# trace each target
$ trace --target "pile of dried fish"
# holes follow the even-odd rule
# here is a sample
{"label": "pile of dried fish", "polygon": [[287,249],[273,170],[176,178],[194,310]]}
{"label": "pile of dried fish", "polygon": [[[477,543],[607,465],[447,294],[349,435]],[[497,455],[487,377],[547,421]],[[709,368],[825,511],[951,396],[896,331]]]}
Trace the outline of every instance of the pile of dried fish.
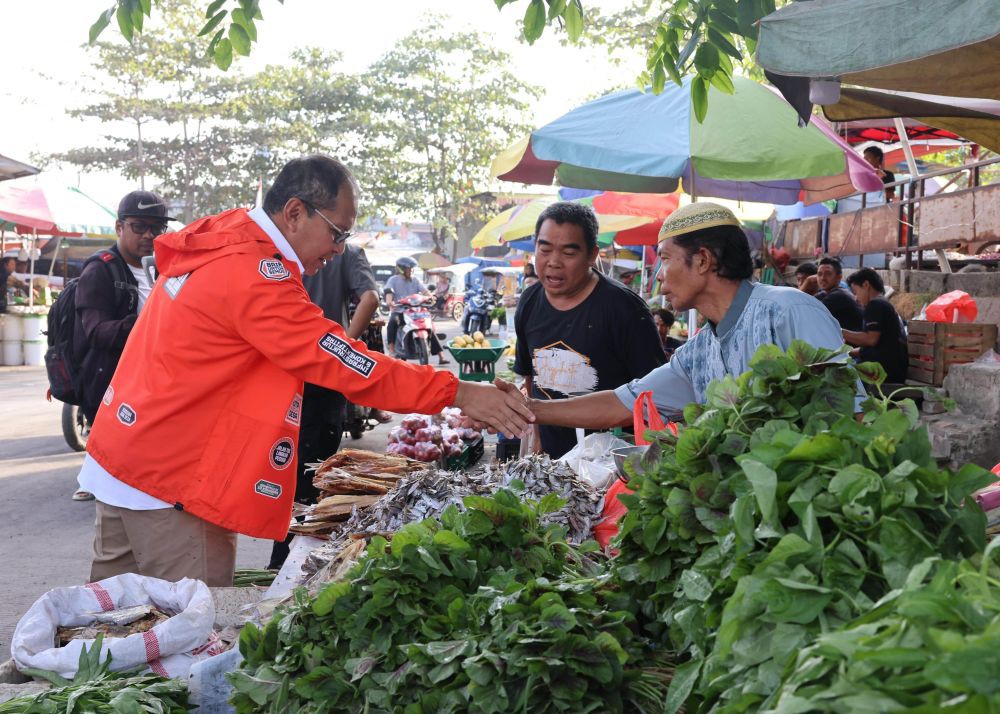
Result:
{"label": "pile of dried fish", "polygon": [[451,504],[463,509],[462,500],[469,495],[488,495],[517,481],[523,482],[525,498],[537,500],[553,492],[567,500],[565,507],[545,517],[545,523],[557,523],[567,528],[569,541],[578,542],[590,538],[593,523],[599,518],[601,497],[588,482],[582,480],[564,464],[552,461],[546,455],[535,455],[501,464],[487,464],[468,472],[461,472],[432,469],[413,473],[400,479],[394,488],[366,508],[357,510],[330,534],[330,541],[312,552],[303,567],[307,575],[317,572],[339,553],[349,539],[369,535],[393,533],[404,525],[430,517],[437,517]]}
{"label": "pile of dried fish", "polygon": [[521,481],[525,486],[524,498],[536,501],[553,492],[568,501],[563,508],[542,518],[542,524],[556,523],[567,528],[569,541],[579,543],[592,537],[592,527],[600,517],[600,508],[602,497],[589,482],[579,478],[576,473],[564,463],[551,461],[546,455],[535,455],[505,463],[494,468],[500,472],[500,481],[492,488],[510,487],[512,481]]}
{"label": "pile of dried fish", "polygon": [[421,469],[426,465],[407,458],[354,449],[344,449],[316,466],[313,484],[321,493],[319,500],[315,505],[297,507],[294,516],[305,518],[293,520],[290,532],[324,538],[337,528],[339,523],[347,519],[358,510],[371,506],[394,487],[398,480],[414,470]]}
{"label": "pile of dried fish", "polygon": [[170,618],[169,614],[163,612],[151,605],[139,605],[107,612],[91,613],[93,619],[90,624],[79,627],[59,627],[56,634],[58,647],[64,646],[72,640],[81,639],[96,639],[99,634],[106,637],[123,638],[133,634],[145,632]]}

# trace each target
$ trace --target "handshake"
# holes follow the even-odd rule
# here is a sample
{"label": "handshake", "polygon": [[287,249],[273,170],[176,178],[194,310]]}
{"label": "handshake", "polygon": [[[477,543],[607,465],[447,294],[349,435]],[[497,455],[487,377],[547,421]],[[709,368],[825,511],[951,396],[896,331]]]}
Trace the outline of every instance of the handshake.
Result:
{"label": "handshake", "polygon": [[492,432],[500,432],[511,437],[521,437],[536,419],[529,406],[528,399],[514,384],[497,378],[492,385],[472,382],[460,381],[453,405],[461,410],[472,428],[481,429],[485,428]]}

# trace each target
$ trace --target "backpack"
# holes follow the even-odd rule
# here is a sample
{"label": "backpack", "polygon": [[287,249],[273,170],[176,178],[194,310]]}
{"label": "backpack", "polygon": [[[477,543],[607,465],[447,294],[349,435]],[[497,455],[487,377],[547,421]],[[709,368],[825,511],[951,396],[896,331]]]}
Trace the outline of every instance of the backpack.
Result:
{"label": "backpack", "polygon": [[[83,340],[74,340],[78,324],[75,295],[79,278],[73,278],[67,282],[49,311],[47,318],[47,348],[44,358],[49,384],[49,395],[68,404],[79,405],[81,397],[78,383],[80,367],[89,348]],[[93,261],[105,262],[113,275],[116,289],[128,290],[130,286],[124,262],[114,251],[106,249],[97,252],[84,263],[83,270]],[[83,347],[76,346],[78,341]]]}

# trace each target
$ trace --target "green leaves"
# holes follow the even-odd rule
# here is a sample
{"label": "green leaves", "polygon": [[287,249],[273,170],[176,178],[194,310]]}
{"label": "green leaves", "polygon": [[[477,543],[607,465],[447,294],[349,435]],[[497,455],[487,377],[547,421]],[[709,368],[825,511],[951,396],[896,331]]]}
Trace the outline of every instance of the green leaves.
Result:
{"label": "green leaves", "polygon": [[98,18],[91,27],[89,31],[89,44],[93,45],[99,36],[109,24],[111,19],[115,14],[115,8],[114,6],[100,14]]}
{"label": "green leaves", "polygon": [[740,464],[752,487],[763,522],[773,523],[777,510],[775,497],[777,484],[777,476],[775,472],[760,462],[749,459],[745,459]]}
{"label": "green leaves", "polygon": [[159,714],[182,714],[187,711],[188,698],[186,682],[182,679],[170,679],[150,674],[138,674],[139,668],[116,672],[111,672],[111,654],[101,661],[103,635],[98,635],[89,649],[84,645],[81,649],[77,671],[72,680],[67,680],[53,672],[31,669],[22,670],[24,674],[52,682],[54,687],[38,694],[19,697],[0,703],[0,714],[107,714],[153,712]]}
{"label": "green leaves", "polygon": [[708,107],[708,88],[704,78],[701,74],[692,78],[690,87],[692,104],[696,119],[699,123],[703,122],[707,115]]}
{"label": "green leaves", "polygon": [[[841,629],[817,636],[816,641],[798,653],[779,686],[764,705],[768,711],[837,711],[836,697],[849,695],[854,702],[876,702],[878,711],[992,711],[1000,701],[1000,687],[995,678],[1000,641],[1000,584],[968,562],[930,558],[917,567],[903,588],[889,595],[871,614],[847,624]],[[988,555],[983,565],[991,564]]]}
{"label": "green leaves", "polygon": [[[975,466],[953,474],[940,470],[930,455],[926,431],[916,427],[911,414],[877,398],[866,404],[863,424],[853,414],[859,371],[840,354],[795,341],[786,354],[772,344],[757,351],[746,374],[716,382],[707,389],[707,405],[688,409],[678,437],[662,437],[659,462],[645,463],[629,484],[637,491],[621,524],[615,570],[624,592],[643,605],[641,621],[660,647],[677,652],[686,670],[676,670],[668,710],[685,702],[689,711],[745,712],[758,710],[802,647],[871,611],[875,601],[904,586],[928,558],[958,559],[981,550],[986,521],[970,495],[990,478]],[[782,700],[785,712],[824,710],[826,698],[811,699],[815,689],[799,688]],[[911,598],[907,608],[939,608],[937,600]],[[885,661],[908,662],[893,649],[880,655]],[[866,692],[858,706],[886,702]],[[804,672],[817,677],[836,669],[830,665],[817,674],[803,662]],[[854,695],[846,683],[837,702]]]}
{"label": "green leaves", "polygon": [[[249,55],[253,44],[257,39],[256,21],[262,19],[258,0],[214,0],[207,5],[205,13],[206,21],[196,36],[203,37],[215,33],[206,53],[220,69],[226,70],[231,66],[234,51],[241,55]],[[131,43],[142,31],[145,19],[151,17],[154,0],[116,0],[114,5],[100,15],[89,31],[89,43],[93,44],[110,23],[111,18],[115,17],[122,36]],[[217,30],[227,17],[231,18],[228,26]],[[236,6],[229,10],[225,9],[227,5]]]}
{"label": "green leaves", "polygon": [[[493,497],[468,497],[465,512],[450,508],[439,523],[432,520],[406,525],[389,542],[374,540],[366,557],[341,581],[327,586],[313,600],[303,599],[278,614],[263,633],[248,625],[240,647],[245,656],[243,668],[232,676],[236,712],[329,710],[495,712],[524,709],[531,711],[632,711],[629,701],[663,702],[667,683],[641,673],[643,665],[663,663],[645,651],[645,640],[638,635],[633,614],[620,608],[622,599],[593,549],[569,546],[557,526],[539,527],[539,514],[562,504],[555,495],[542,503],[522,502],[514,492],[500,491]],[[270,631],[274,633],[273,646],[266,645]]]}
{"label": "green leaves", "polygon": [[526,40],[532,45],[543,33],[546,21],[546,14],[545,5],[543,0],[530,0],[523,21],[523,33]]}

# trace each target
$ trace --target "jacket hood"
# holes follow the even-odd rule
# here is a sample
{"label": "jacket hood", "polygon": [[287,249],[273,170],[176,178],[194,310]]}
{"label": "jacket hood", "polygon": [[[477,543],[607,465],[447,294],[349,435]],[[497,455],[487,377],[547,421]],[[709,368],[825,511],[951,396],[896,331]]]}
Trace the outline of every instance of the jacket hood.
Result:
{"label": "jacket hood", "polygon": [[238,208],[200,219],[176,232],[162,235],[154,241],[154,250],[157,272],[170,277],[184,275],[214,260],[234,254],[247,253],[257,254],[273,248],[273,243],[267,235],[247,214],[246,209]]}

